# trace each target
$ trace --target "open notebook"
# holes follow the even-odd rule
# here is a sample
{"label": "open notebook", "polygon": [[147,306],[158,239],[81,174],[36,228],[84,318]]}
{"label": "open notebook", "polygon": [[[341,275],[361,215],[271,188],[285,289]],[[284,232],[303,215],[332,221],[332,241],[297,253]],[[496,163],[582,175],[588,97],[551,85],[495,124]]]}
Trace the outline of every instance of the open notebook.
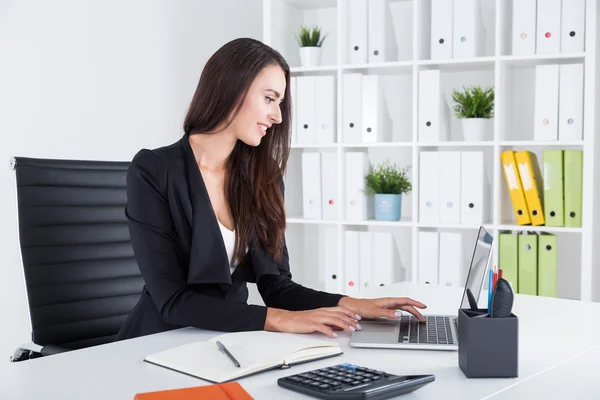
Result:
{"label": "open notebook", "polygon": [[[152,354],[147,356],[144,361],[212,382],[219,383],[234,380],[264,371],[342,354],[342,350],[336,342],[316,339],[300,335],[262,331],[251,331],[224,334],[213,338],[206,342],[195,342]],[[230,358],[219,350],[216,341],[221,342],[238,361],[241,367],[236,367]]]}

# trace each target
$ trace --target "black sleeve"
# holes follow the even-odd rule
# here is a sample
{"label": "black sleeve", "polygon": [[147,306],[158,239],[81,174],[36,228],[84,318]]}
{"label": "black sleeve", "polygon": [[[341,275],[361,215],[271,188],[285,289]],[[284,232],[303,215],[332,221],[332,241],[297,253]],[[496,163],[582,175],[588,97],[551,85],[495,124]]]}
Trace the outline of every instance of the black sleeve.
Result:
{"label": "black sleeve", "polygon": [[[307,288],[292,281],[292,277],[289,266],[289,256],[284,236],[283,251],[283,255],[281,260],[277,265],[279,271],[279,275],[268,274],[259,277],[257,283],[257,287],[262,297],[264,302],[268,307],[279,308],[294,311],[314,309],[324,307],[333,307],[337,306],[340,299],[345,296],[338,294],[334,294]],[[282,178],[278,183],[283,194],[285,191],[284,184]]]}
{"label": "black sleeve", "polygon": [[253,305],[227,301],[191,290],[187,287],[184,271],[189,267],[181,265],[177,255],[177,247],[173,224],[167,199],[165,195],[166,165],[157,154],[149,150],[142,150],[134,157],[127,175],[127,200],[126,211],[133,250],[147,289],[151,296],[164,321],[169,324],[181,326],[191,326],[205,329],[225,331],[262,330],[265,324],[267,308],[263,306]]}

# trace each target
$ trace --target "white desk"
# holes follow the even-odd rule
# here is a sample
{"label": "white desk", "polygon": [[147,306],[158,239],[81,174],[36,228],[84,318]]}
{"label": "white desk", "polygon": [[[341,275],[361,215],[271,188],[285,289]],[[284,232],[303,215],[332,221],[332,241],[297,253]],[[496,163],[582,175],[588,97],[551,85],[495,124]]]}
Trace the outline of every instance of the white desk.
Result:
{"label": "white desk", "polygon": [[540,398],[547,399],[600,399],[600,345],[578,355],[546,371],[516,385],[508,388],[497,394],[491,399],[495,400],[514,400]]}
{"label": "white desk", "polygon": [[[511,396],[509,391],[498,393],[521,381],[528,386],[544,385],[545,376],[532,377],[541,372],[548,375],[562,362],[582,352],[600,345],[600,304],[529,296],[517,295],[513,311],[519,318],[519,377],[511,379],[466,379],[459,368],[457,351],[435,351],[367,349],[353,349],[348,346],[348,334],[335,339],[341,343],[345,354],[332,358],[300,365],[288,370],[272,371],[239,380],[255,399],[304,399],[308,398],[277,386],[276,379],[291,374],[344,362],[349,362],[400,374],[433,373],[437,380],[402,399],[479,399],[497,396]],[[133,399],[134,393],[209,384],[204,381],[149,364],[142,361],[147,354],[194,341],[209,339],[217,333],[188,328],[109,344],[58,355],[11,364],[3,373],[0,382],[0,399],[32,399],[49,398],[72,399]],[[391,286],[374,289],[365,297],[384,296],[407,296],[424,302],[428,307],[425,313],[443,313],[456,314],[463,291],[457,288],[437,287],[406,283],[400,283]],[[565,338],[573,338],[572,342],[565,342]],[[326,338],[320,334],[314,334],[320,338]]]}

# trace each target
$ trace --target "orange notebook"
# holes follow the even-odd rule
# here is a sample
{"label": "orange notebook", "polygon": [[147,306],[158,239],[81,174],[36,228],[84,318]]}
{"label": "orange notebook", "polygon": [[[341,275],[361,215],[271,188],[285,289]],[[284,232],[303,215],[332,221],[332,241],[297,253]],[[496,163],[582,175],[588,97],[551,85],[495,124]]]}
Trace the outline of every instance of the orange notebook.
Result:
{"label": "orange notebook", "polygon": [[254,400],[238,382],[229,382],[227,383],[216,384],[205,386],[193,387],[142,393],[135,394],[134,400],[196,400],[200,399],[221,400]]}

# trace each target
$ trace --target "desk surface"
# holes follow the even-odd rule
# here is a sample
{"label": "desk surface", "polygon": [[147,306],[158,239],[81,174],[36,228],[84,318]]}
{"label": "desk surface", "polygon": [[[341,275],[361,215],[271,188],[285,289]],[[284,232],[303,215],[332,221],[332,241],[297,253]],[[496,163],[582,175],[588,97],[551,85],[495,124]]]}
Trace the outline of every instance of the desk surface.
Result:
{"label": "desk surface", "polygon": [[[384,370],[397,374],[435,374],[436,381],[403,398],[408,399],[458,398],[463,399],[479,399],[497,396],[508,399],[513,391],[523,398],[540,384],[544,388],[546,378],[552,380],[553,369],[558,374],[570,365],[567,360],[600,345],[600,303],[516,295],[513,311],[519,318],[519,377],[510,379],[466,379],[459,368],[457,351],[362,349],[349,348],[349,334],[342,334],[338,339],[330,339],[321,334],[313,334],[317,338],[339,341],[345,354],[333,358],[302,364],[287,370],[272,371],[241,379],[241,383],[255,399],[307,399],[307,397],[278,387],[276,381],[279,377],[343,362],[350,362]],[[219,333],[187,328],[13,364],[6,368],[0,381],[0,398],[15,399],[38,399],[58,395],[62,399],[132,399],[135,393],[209,384],[204,381],[143,362],[144,357],[148,354],[195,341],[206,340]],[[428,306],[425,314],[442,313],[455,315],[462,296],[462,289],[406,283],[373,289],[364,297],[407,296],[422,301]],[[600,357],[587,356],[581,359],[600,366]]]}

